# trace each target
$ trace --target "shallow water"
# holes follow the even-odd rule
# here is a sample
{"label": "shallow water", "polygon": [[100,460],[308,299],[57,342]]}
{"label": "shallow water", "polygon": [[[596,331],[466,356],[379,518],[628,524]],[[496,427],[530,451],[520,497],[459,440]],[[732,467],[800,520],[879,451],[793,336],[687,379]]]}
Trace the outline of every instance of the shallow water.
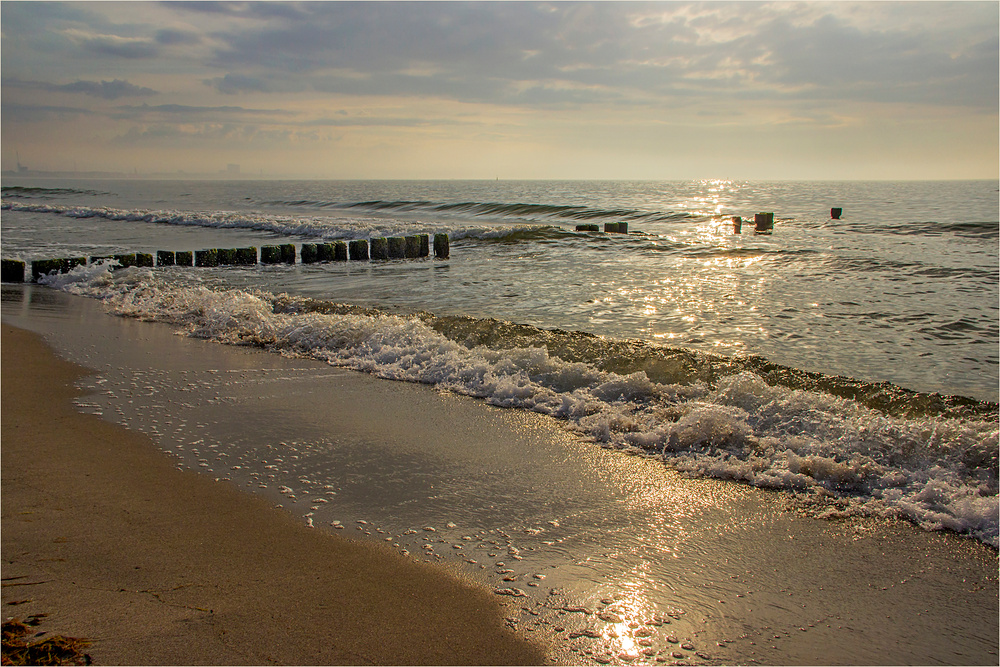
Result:
{"label": "shallow water", "polygon": [[511,623],[551,647],[554,657],[568,663],[674,661],[673,652],[698,663],[831,664],[991,664],[996,662],[997,579],[995,550],[954,535],[919,531],[909,524],[869,518],[820,520],[808,515],[809,500],[716,480],[686,478],[656,460],[595,447],[540,414],[492,407],[470,398],[411,383],[391,383],[324,364],[178,336],[171,327],[106,316],[97,303],[40,287],[3,287],[3,321],[40,331],[68,359],[96,368],[100,374],[83,381],[92,393],[79,400],[82,409],[149,434],[185,468],[192,468],[261,494],[322,530],[387,542],[415,557],[436,561],[499,590],[522,591],[507,612]]}

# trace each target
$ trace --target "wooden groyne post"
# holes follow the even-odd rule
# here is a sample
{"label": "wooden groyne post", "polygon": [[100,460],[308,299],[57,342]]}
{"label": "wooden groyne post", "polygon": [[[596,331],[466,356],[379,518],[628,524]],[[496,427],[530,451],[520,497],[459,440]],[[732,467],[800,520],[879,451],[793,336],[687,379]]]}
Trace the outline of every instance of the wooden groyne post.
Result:
{"label": "wooden groyne post", "polygon": [[26,265],[24,261],[18,260],[9,260],[5,259],[0,261],[0,281],[5,282],[12,282],[19,283],[24,282]]}
{"label": "wooden groyne post", "polygon": [[448,234],[444,233],[437,233],[434,237],[434,251],[436,259],[447,259],[450,254],[450,243]]}
{"label": "wooden groyne post", "polygon": [[352,260],[369,260],[369,250],[367,240],[361,239],[351,240],[348,246],[349,254],[349,258]]}
{"label": "wooden groyne post", "polygon": [[830,213],[832,219],[840,220],[842,213],[842,208],[837,207],[835,208],[831,208]]}
{"label": "wooden groyne post", "polygon": [[770,233],[773,229],[773,221],[774,213],[757,213],[755,216],[755,233]]}
{"label": "wooden groyne post", "polygon": [[733,226],[733,234],[740,234],[742,225],[742,216],[734,216],[731,218]]}

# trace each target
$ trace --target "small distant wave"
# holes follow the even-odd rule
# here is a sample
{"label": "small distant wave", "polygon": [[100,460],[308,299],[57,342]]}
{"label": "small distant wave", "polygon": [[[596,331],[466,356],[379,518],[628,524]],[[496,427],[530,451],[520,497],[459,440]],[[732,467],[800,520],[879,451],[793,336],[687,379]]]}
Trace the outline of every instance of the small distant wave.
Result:
{"label": "small distant wave", "polygon": [[559,238],[569,235],[568,231],[549,225],[509,225],[505,226],[469,225],[449,225],[445,223],[357,217],[343,218],[283,216],[259,213],[223,211],[198,212],[169,210],[127,209],[0,201],[0,210],[42,213],[78,218],[98,218],[113,221],[142,222],[171,225],[245,229],[307,239],[348,239],[397,236],[419,233],[447,232],[453,241],[465,239],[514,242]]}
{"label": "small distant wave", "polygon": [[2,186],[0,189],[0,194],[5,197],[18,198],[46,198],[54,196],[75,195],[102,196],[108,195],[109,193],[100,191],[92,190],[68,188],[52,188],[36,187],[14,186]]}
{"label": "small distant wave", "polygon": [[992,221],[941,222],[927,221],[900,223],[881,225],[869,223],[862,224],[842,223],[828,223],[855,233],[872,233],[879,234],[927,236],[947,236],[951,235],[976,239],[995,239],[1000,237],[1000,222]]}
{"label": "small distant wave", "polygon": [[947,529],[968,534],[997,548],[1000,524],[997,405],[961,398],[919,394],[892,385],[826,377],[772,364],[761,357],[734,359],[589,335],[465,317],[405,316],[293,296],[171,283],[169,273],[148,269],[127,269],[112,273],[103,265],[91,265],[45,279],[52,287],[100,299],[117,315],[171,323],[193,336],[231,344],[257,346],[277,353],[306,356],[389,379],[423,383],[482,399],[496,407],[529,409],[559,419],[579,435],[603,446],[660,458],[681,471],[806,494],[827,517],[860,514],[906,518],[930,530]]}
{"label": "small distant wave", "polygon": [[446,202],[423,200],[375,200],[356,202],[342,202],[315,200],[275,200],[262,203],[269,206],[327,209],[349,209],[373,212],[429,213],[438,216],[446,215],[520,221],[566,220],[575,221],[673,222],[702,221],[710,218],[697,214],[677,212],[645,211],[633,208],[602,209],[576,205],[558,205],[533,203],[463,202]]}

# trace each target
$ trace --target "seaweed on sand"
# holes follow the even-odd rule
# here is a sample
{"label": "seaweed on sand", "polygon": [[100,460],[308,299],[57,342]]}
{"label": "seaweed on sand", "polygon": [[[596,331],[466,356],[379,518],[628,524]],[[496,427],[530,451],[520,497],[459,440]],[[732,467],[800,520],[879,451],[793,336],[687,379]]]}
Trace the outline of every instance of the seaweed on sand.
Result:
{"label": "seaweed on sand", "polygon": [[0,664],[5,665],[87,665],[92,664],[91,657],[82,650],[91,644],[87,639],[54,635],[40,638],[47,633],[36,633],[34,629],[47,614],[37,614],[24,619],[11,619],[2,623],[2,656]]}

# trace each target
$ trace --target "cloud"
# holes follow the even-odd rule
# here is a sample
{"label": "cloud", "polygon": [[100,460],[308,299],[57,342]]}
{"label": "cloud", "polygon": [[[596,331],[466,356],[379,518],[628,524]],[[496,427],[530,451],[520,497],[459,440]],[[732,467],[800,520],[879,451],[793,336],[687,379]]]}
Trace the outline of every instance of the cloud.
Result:
{"label": "cloud", "polygon": [[175,45],[179,44],[186,45],[197,44],[202,41],[201,36],[196,33],[190,31],[175,29],[161,29],[156,32],[155,37],[156,42],[163,45]]}
{"label": "cloud", "polygon": [[[287,7],[281,21],[232,24],[212,34],[220,43],[207,64],[228,69],[228,77],[256,81],[294,74],[296,87],[350,95],[411,95],[542,108],[629,102],[648,104],[654,98],[734,95],[752,99],[854,99],[870,101],[979,106],[996,97],[997,48],[988,36],[981,47],[967,38],[982,31],[960,26],[943,35],[929,18],[906,32],[843,3],[770,4],[752,3],[475,3],[388,3],[306,3]],[[199,6],[182,3],[177,9],[223,12],[244,17],[259,17],[278,8],[263,3]],[[212,80],[223,93],[244,89],[223,79]],[[940,8],[906,4],[910,14],[934,13]]]}
{"label": "cloud", "polygon": [[303,126],[350,127],[418,127],[441,126],[473,125],[478,123],[447,118],[410,117],[397,118],[383,117],[357,117],[331,118],[327,117],[303,122]]}
{"label": "cloud", "polygon": [[281,116],[292,116],[295,112],[278,109],[253,109],[235,106],[195,106],[175,104],[152,105],[118,105],[111,114],[113,118],[124,119],[167,118],[189,118],[209,116],[219,118],[228,117]]}
{"label": "cloud", "polygon": [[29,123],[53,120],[65,120],[75,117],[91,115],[91,111],[83,108],[62,106],[26,104],[3,102],[0,106],[0,112],[5,122],[25,122]]}
{"label": "cloud", "polygon": [[219,92],[225,94],[236,94],[246,92],[265,92],[269,89],[266,83],[260,78],[245,75],[228,73],[222,77],[217,77],[203,80],[203,83],[215,89]]}
{"label": "cloud", "polygon": [[160,47],[155,41],[149,38],[137,37],[127,37],[111,34],[95,34],[74,28],[64,31],[66,35],[83,47],[86,51],[104,56],[110,56],[127,59],[147,59],[155,57],[160,54]]}
{"label": "cloud", "polygon": [[3,87],[9,87],[42,90],[52,92],[79,93],[108,100],[114,100],[129,97],[140,97],[156,95],[157,91],[152,89],[132,84],[125,80],[116,79],[109,81],[88,81],[80,80],[67,84],[56,84],[33,81],[24,81],[13,78],[3,80]]}
{"label": "cloud", "polygon": [[245,18],[262,20],[279,19],[307,19],[309,14],[299,9],[297,2],[266,2],[253,0],[248,2],[236,1],[217,2],[211,1],[200,1],[164,2],[163,4],[179,11],[221,15],[237,18]]}

